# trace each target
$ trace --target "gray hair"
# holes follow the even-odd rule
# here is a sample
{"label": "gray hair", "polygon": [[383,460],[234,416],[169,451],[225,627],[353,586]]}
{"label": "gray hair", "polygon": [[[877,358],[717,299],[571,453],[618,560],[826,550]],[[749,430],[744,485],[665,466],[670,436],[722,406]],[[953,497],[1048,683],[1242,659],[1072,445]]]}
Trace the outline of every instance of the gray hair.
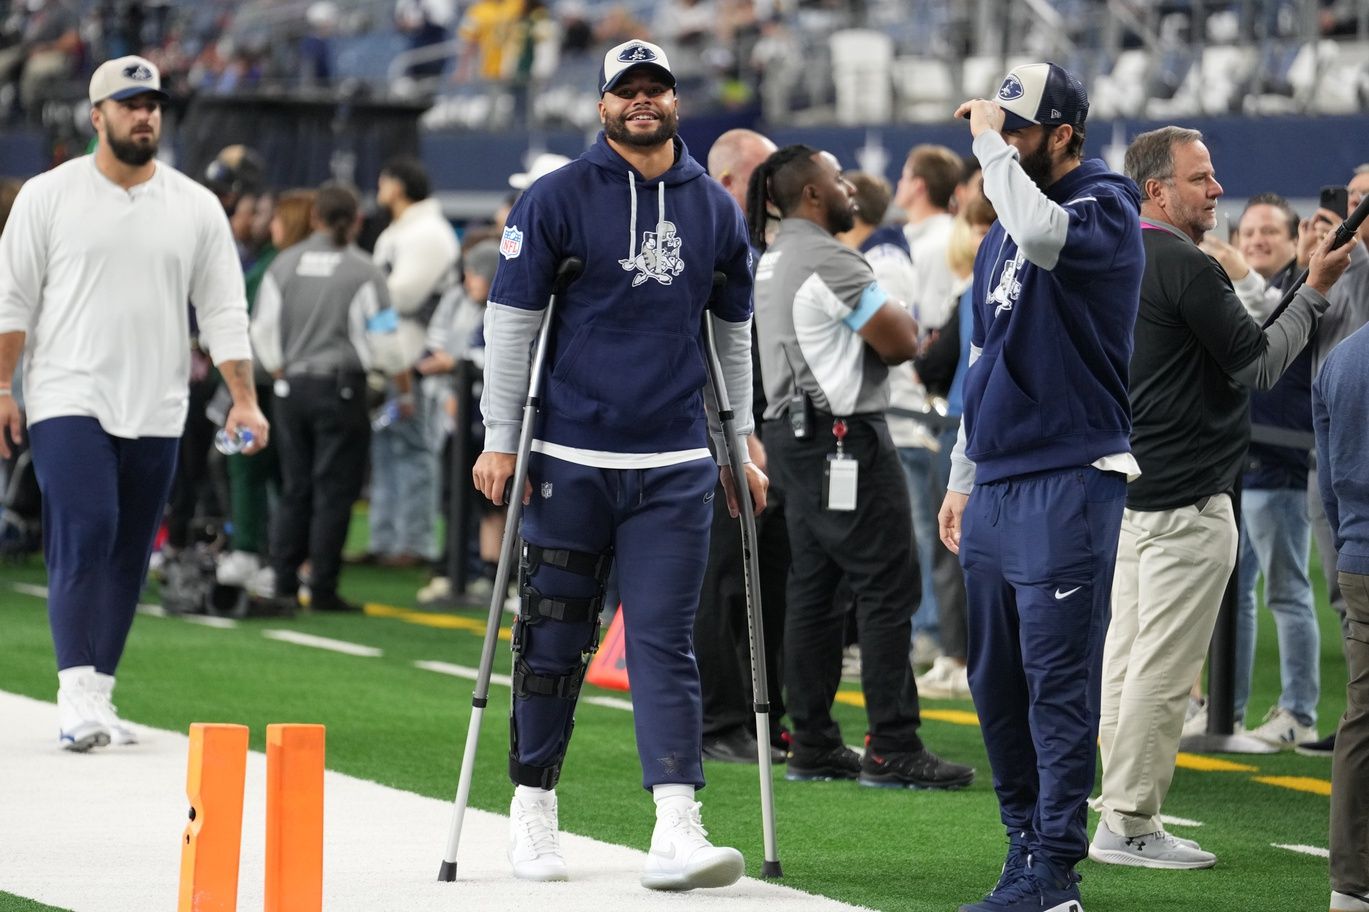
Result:
{"label": "gray hair", "polygon": [[1125,152],[1124,171],[1140,188],[1144,198],[1148,198],[1145,191],[1146,182],[1150,180],[1168,181],[1173,178],[1173,151],[1176,146],[1201,141],[1203,137],[1202,131],[1174,126],[1167,126],[1141,134],[1135,138]]}

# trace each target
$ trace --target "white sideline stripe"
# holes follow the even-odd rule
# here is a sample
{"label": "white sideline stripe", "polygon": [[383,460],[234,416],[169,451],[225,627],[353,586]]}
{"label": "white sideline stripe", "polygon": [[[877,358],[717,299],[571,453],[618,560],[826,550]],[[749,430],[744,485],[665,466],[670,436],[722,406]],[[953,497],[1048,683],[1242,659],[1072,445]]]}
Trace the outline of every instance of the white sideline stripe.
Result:
{"label": "white sideline stripe", "polygon": [[186,622],[203,626],[220,629],[232,629],[238,627],[238,622],[231,618],[207,615],[186,615],[181,618]]}
{"label": "white sideline stripe", "polygon": [[[477,679],[479,669],[440,661],[418,660],[413,663],[417,668],[473,681]],[[633,708],[631,701],[619,698],[600,696],[584,696],[581,701],[608,708],[632,712]],[[508,675],[491,674],[490,683],[508,687],[512,685],[511,679]]]}
{"label": "white sideline stripe", "polygon": [[[78,755],[57,748],[54,704],[0,692],[0,714],[6,733],[0,740],[0,796],[4,822],[0,829],[0,890],[75,912],[142,912],[176,909],[181,839],[187,812],[186,784],[188,740],[183,734],[140,726],[139,745]],[[555,909],[559,912],[598,912],[621,909],[643,912],[729,912],[759,908],[772,912],[859,912],[860,907],[747,877],[726,889],[693,891],[688,897],[645,890],[639,883],[645,852],[561,831],[560,844],[573,878],[567,883],[540,884],[513,879],[505,855],[509,818],[470,807],[466,810],[458,859],[458,883],[439,883],[435,877],[450,825],[452,801],[423,797],[329,771],[325,773],[323,908],[330,912]],[[237,909],[263,909],[266,764],[261,752],[248,756]],[[652,814],[650,800],[643,798],[639,831],[644,849]],[[741,837],[740,828],[714,824],[714,838]]]}
{"label": "white sideline stripe", "polygon": [[1320,858],[1329,858],[1329,850],[1324,848],[1299,844],[1270,844],[1276,848],[1283,849],[1288,851]]}
{"label": "white sideline stripe", "polygon": [[[418,660],[413,663],[415,667],[425,670],[473,681],[477,680],[478,674],[478,669],[439,661]],[[511,687],[512,683],[510,676],[491,673],[490,684],[498,684],[505,687]]]}
{"label": "white sideline stripe", "polygon": [[263,630],[262,636],[270,639],[362,657],[378,657],[384,654],[382,649],[324,637],[300,633],[295,631],[275,629]]}
{"label": "white sideline stripe", "polygon": [[1200,827],[1204,825],[1201,821],[1192,820],[1187,818],[1171,816],[1162,814],[1160,817],[1161,822],[1166,825],[1185,827]]}
{"label": "white sideline stripe", "polygon": [[48,595],[48,589],[42,586],[31,584],[15,582],[10,584],[11,588],[18,593],[38,598],[46,599]]}
{"label": "white sideline stripe", "polygon": [[169,616],[168,612],[162,606],[158,605],[139,603],[136,607],[137,613],[154,617],[164,618]]}

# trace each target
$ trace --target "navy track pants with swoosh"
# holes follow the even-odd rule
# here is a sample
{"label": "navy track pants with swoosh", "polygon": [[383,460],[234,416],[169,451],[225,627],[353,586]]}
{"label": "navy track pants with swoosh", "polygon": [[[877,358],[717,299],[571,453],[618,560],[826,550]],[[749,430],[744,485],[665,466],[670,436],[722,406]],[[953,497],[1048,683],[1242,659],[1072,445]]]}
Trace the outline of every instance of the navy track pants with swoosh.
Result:
{"label": "navy track pants with swoosh", "polygon": [[1068,868],[1087,855],[1086,802],[1094,786],[1099,722],[1102,655],[1110,613],[1110,599],[1126,486],[1121,474],[1083,467],[1032,474],[975,486],[963,516],[961,554],[966,583],[969,680],[992,770],[1003,823],[1010,833],[1027,832],[1032,851]]}

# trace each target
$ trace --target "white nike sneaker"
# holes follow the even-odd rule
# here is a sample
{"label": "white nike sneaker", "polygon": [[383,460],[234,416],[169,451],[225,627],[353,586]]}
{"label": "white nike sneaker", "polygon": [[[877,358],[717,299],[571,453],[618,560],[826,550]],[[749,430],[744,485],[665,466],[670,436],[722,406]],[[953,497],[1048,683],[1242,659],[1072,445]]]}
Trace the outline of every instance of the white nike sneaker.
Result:
{"label": "white nike sneaker", "polygon": [[731,847],[715,847],[709,842],[701,821],[701,804],[687,799],[673,799],[662,803],[657,809],[657,819],[645,868],[640,881],[643,886],[654,890],[686,891],[691,889],[725,887],[734,883],[744,874],[744,860],[740,852]]}
{"label": "white nike sneaker", "polygon": [[510,805],[510,833],[508,856],[516,878],[538,881],[564,881],[568,879],[568,872],[559,847],[557,804],[556,794],[553,790],[543,799],[524,799],[515,794]]}
{"label": "white nike sneaker", "polygon": [[94,706],[98,715],[108,729],[110,737],[109,743],[114,746],[124,746],[137,744],[139,739],[136,730],[117,715],[117,708],[112,703],[112,695],[115,684],[115,677],[96,672],[93,677],[92,685]]}
{"label": "white nike sneaker", "polygon": [[1284,750],[1292,750],[1300,743],[1318,740],[1319,736],[1314,725],[1303,725],[1292,712],[1280,706],[1275,706],[1268,712],[1262,724],[1247,733],[1251,736]]}
{"label": "white nike sneaker", "polygon": [[260,570],[261,564],[257,554],[243,551],[231,551],[220,559],[216,568],[216,580],[221,586],[246,587],[253,576]]}
{"label": "white nike sneaker", "polygon": [[95,747],[102,747],[110,743],[111,734],[98,704],[98,698],[94,689],[93,672],[93,667],[83,674],[71,669],[65,669],[60,673],[67,678],[59,686],[57,698],[59,721],[59,743],[63,749],[75,752],[85,752]]}

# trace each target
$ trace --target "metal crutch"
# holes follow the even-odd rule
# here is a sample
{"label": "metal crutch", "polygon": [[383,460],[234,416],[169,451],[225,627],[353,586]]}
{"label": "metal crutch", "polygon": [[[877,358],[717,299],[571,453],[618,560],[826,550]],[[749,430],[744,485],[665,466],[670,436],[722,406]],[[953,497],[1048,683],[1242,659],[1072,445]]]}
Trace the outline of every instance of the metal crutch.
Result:
{"label": "metal crutch", "polygon": [[486,707],[494,655],[511,568],[517,558],[523,494],[528,472],[528,460],[535,429],[535,421],[540,405],[542,382],[542,366],[547,353],[556,300],[583,271],[583,260],[570,256],[560,263],[532,357],[528,391],[523,410],[523,418],[512,483],[508,491],[505,527],[472,703],[472,708],[454,804],[452,821],[444,857],[439,872],[439,881],[451,882],[456,879],[458,850],[464,815],[468,802],[481,721]]}
{"label": "metal crutch", "polygon": [[[710,313],[706,310],[703,317],[703,332],[706,345],[708,378],[723,431],[724,442],[739,507],[753,690],[753,705],[755,711],[762,819],[764,857],[761,873],[766,879],[783,877],[777,850],[772,773],[768,691],[758,562],[755,553],[756,529],[752,503],[746,479],[734,413],[731,409],[717,352],[714,330]],[[718,297],[726,283],[726,275],[715,271],[710,302]]]}

